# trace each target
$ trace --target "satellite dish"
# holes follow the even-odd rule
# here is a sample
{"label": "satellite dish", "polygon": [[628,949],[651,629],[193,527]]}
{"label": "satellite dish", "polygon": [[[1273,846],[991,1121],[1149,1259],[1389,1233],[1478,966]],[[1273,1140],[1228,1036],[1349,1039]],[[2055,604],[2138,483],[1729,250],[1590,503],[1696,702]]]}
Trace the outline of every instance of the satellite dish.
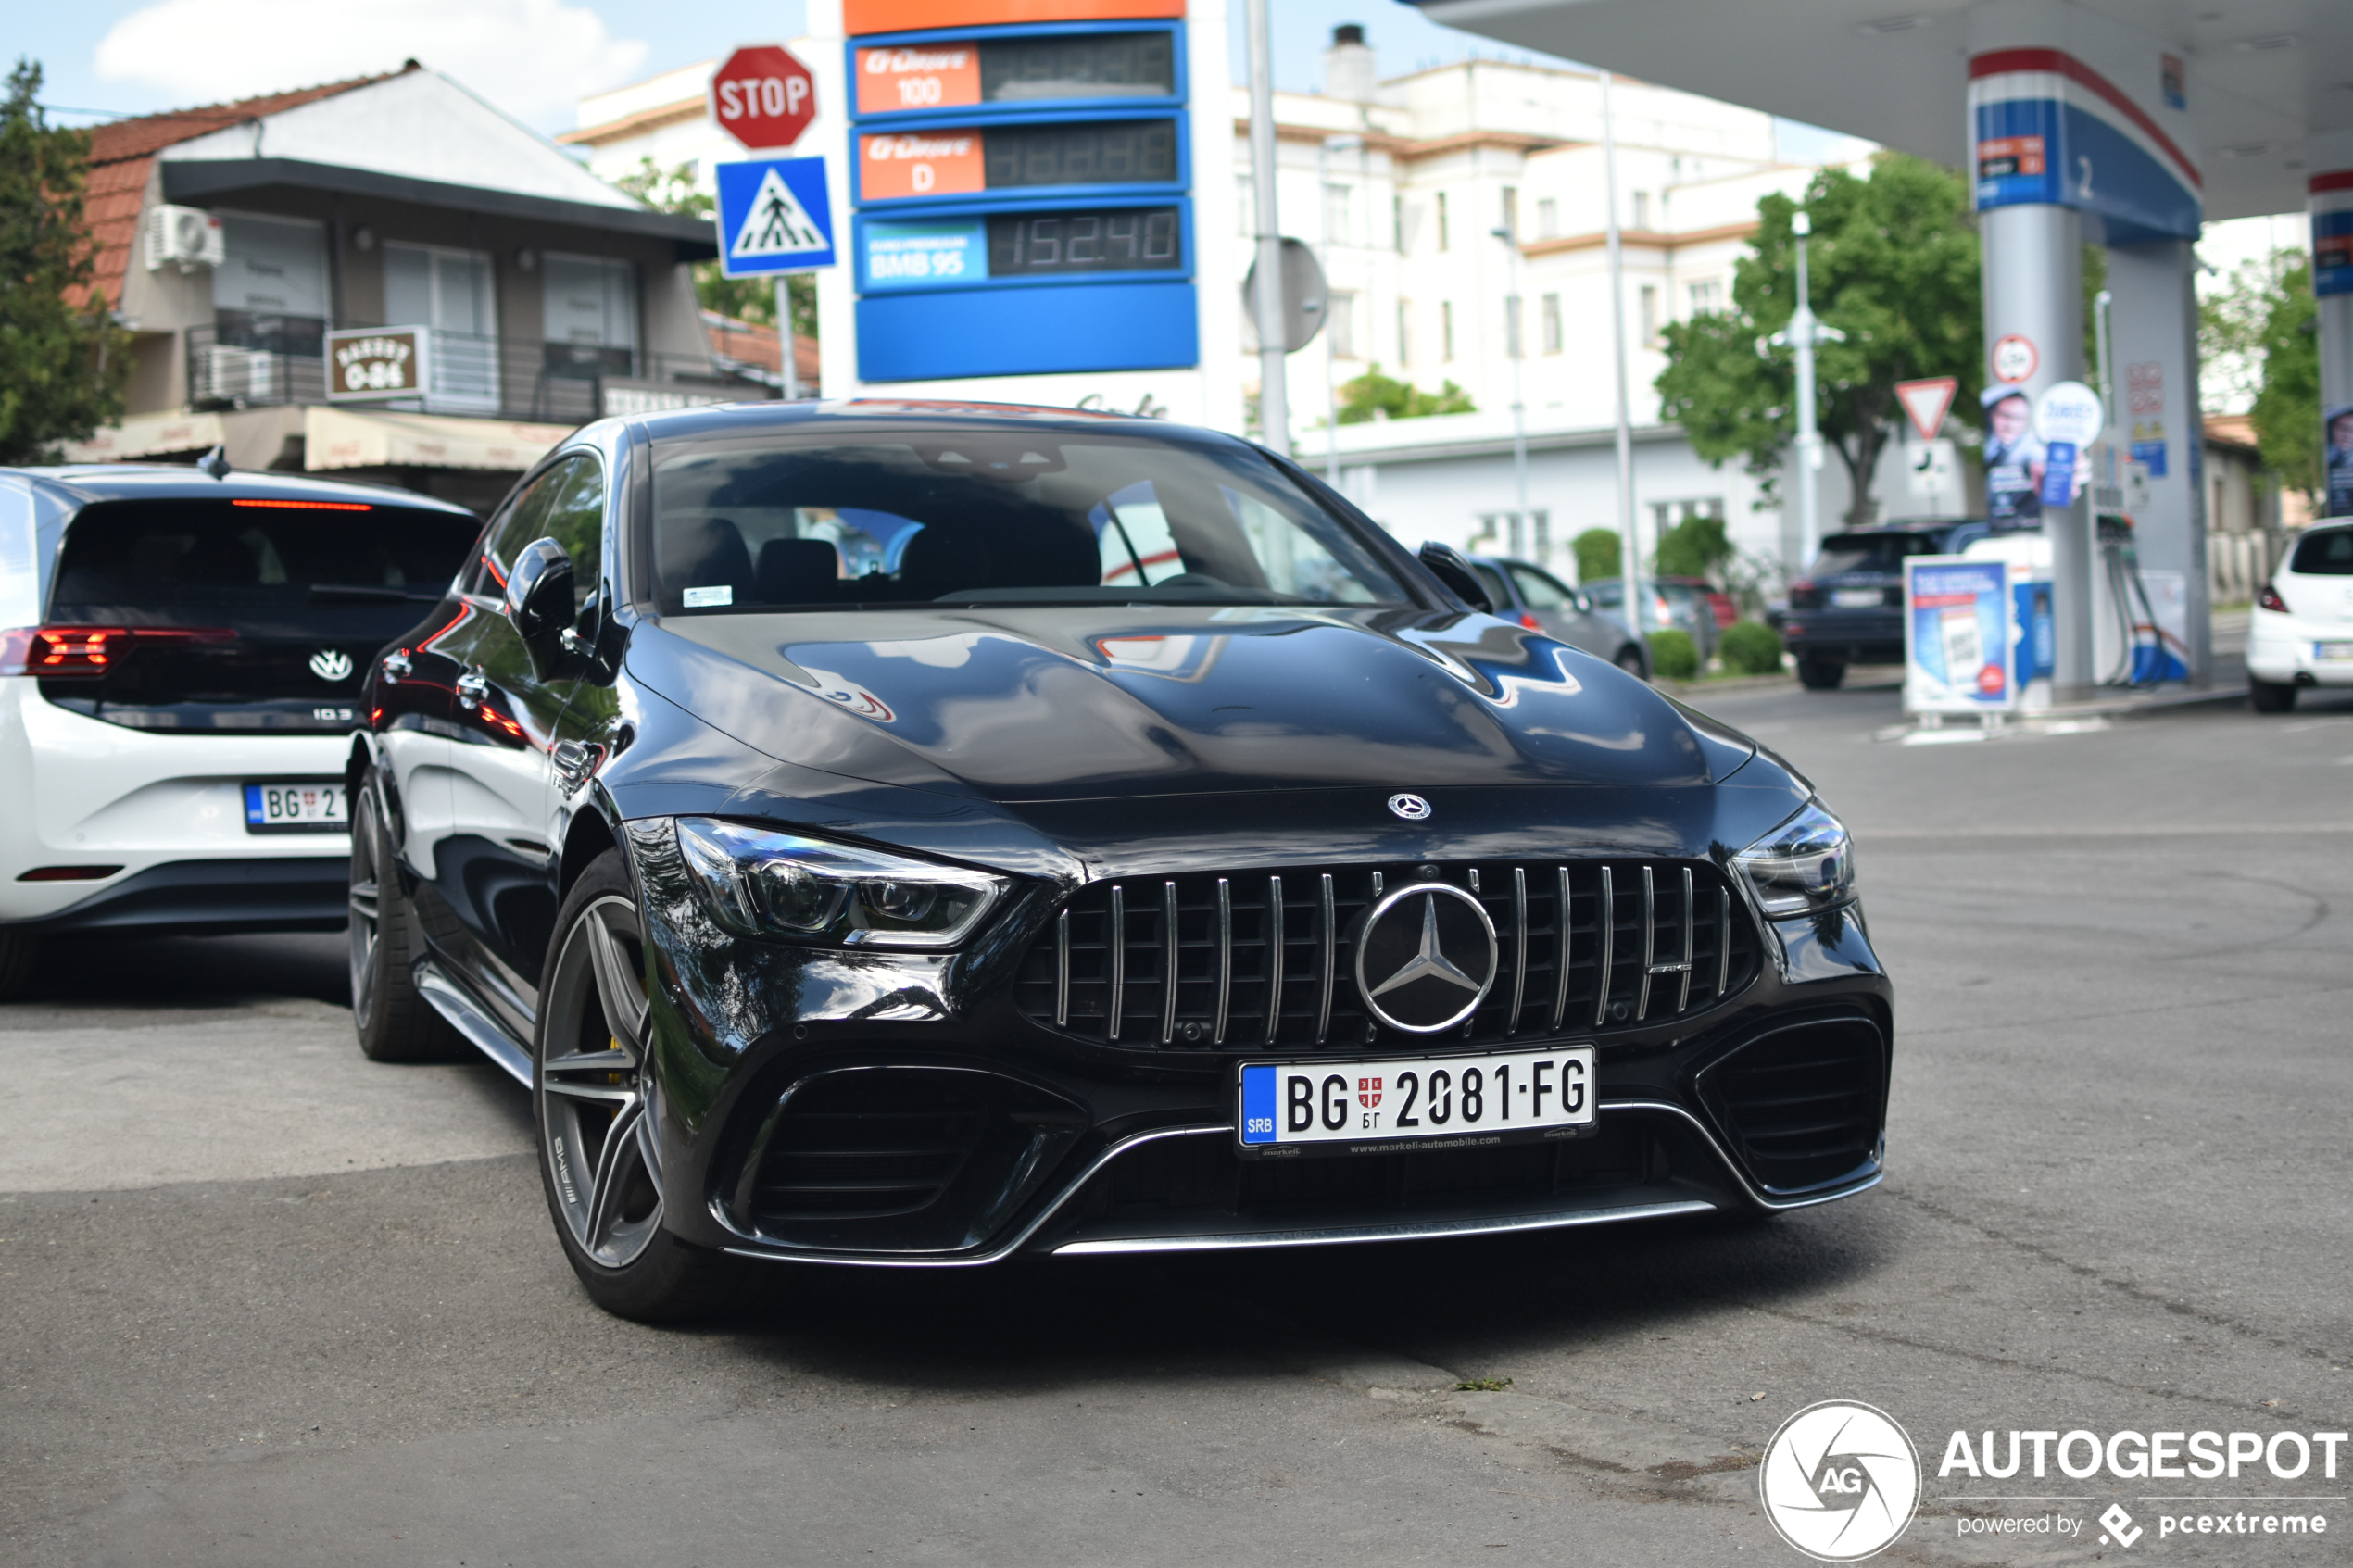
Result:
{"label": "satellite dish", "polygon": [[[1281,240],[1284,336],[1285,352],[1297,352],[1312,342],[1323,327],[1328,311],[1329,290],[1323,270],[1307,244],[1289,237]],[[1241,288],[1245,320],[1254,332],[1258,319],[1255,305],[1258,270],[1254,262]]]}

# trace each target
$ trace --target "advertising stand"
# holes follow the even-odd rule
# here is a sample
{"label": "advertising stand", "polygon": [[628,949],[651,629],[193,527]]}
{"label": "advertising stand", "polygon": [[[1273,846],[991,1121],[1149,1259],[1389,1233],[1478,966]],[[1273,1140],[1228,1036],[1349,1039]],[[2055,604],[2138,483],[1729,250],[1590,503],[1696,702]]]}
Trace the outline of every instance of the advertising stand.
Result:
{"label": "advertising stand", "polygon": [[2008,562],[1951,556],[1913,557],[1905,562],[1906,634],[1905,710],[1923,717],[1929,729],[1938,727],[1947,714],[1977,714],[1991,730],[2019,705],[2017,602]]}

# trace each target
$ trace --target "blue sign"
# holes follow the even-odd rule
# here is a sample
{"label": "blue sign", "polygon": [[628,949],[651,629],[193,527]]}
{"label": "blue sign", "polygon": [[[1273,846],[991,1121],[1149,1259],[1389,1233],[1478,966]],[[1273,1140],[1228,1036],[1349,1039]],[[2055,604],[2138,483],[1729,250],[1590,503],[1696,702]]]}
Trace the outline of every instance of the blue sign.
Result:
{"label": "blue sign", "polygon": [[864,294],[915,288],[968,286],[988,277],[987,224],[977,218],[943,220],[870,221],[861,231],[859,286]]}
{"label": "blue sign", "polygon": [[834,265],[837,261],[824,158],[818,157],[723,163],[713,168],[718,188],[718,244],[724,274],[735,277],[796,272]]}
{"label": "blue sign", "polygon": [[2162,439],[2142,441],[2136,440],[2130,444],[2130,459],[2145,464],[2151,478],[2165,478],[2168,472],[2168,444]]}
{"label": "blue sign", "polygon": [[2073,504],[2078,449],[2072,442],[2054,441],[2045,445],[2045,465],[2039,495],[2040,504],[2045,508],[2064,508]]}
{"label": "blue sign", "polygon": [[2012,666],[2016,654],[2008,564],[1997,559],[1916,557],[1906,562],[1906,672],[1904,701],[1907,712],[2002,710],[2016,706],[2018,681]]}

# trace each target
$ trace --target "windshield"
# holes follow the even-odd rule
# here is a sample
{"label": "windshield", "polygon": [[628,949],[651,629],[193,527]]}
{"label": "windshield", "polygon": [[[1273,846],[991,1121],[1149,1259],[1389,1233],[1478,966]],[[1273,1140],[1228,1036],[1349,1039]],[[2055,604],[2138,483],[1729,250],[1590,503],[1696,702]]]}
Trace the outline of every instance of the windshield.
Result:
{"label": "windshield", "polygon": [[655,442],[653,477],[657,608],[661,614],[939,602],[1410,605],[1410,596],[1369,545],[1249,448],[1103,433],[945,427],[928,430],[703,435]]}
{"label": "windshield", "polygon": [[2307,533],[2298,543],[2289,570],[2297,574],[2319,575],[2353,575],[2353,529],[2316,529]]}

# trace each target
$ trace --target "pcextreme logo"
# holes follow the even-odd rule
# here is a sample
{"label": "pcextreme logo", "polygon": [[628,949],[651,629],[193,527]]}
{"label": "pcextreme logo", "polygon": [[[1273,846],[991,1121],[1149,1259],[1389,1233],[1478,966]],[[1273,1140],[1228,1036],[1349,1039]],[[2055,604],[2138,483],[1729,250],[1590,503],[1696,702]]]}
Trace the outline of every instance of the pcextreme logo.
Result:
{"label": "pcextreme logo", "polygon": [[1760,1497],[1768,1521],[1790,1547],[1822,1562],[1849,1562],[1871,1557],[1891,1545],[1912,1521],[1921,1493],[1921,1466],[1916,1448],[1897,1422],[1873,1406],[1847,1401],[1826,1401],[1803,1409],[1781,1425],[1768,1444],[1760,1472]]}

